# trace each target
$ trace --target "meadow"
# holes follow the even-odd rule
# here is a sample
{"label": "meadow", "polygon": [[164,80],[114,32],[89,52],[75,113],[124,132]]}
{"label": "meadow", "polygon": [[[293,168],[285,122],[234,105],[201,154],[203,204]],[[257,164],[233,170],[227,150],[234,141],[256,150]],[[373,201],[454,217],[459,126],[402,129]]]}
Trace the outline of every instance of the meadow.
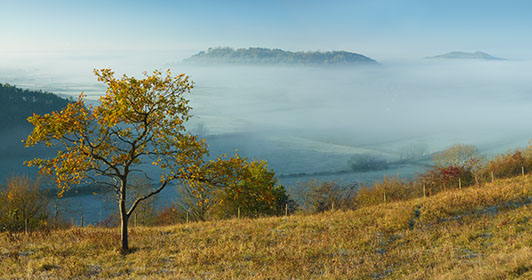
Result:
{"label": "meadow", "polygon": [[315,279],[530,279],[532,275],[532,232],[530,228],[532,224],[532,176],[525,175],[464,188],[444,191],[430,197],[415,198],[410,200],[377,204],[353,210],[333,210],[311,215],[298,214],[289,216],[252,219],[234,219],[151,227],[132,227],[130,234],[132,253],[125,255],[121,254],[118,245],[120,237],[118,229],[97,227],[72,228],[24,233],[0,233],[0,279],[25,278],[29,279],[102,278],[125,279]]}

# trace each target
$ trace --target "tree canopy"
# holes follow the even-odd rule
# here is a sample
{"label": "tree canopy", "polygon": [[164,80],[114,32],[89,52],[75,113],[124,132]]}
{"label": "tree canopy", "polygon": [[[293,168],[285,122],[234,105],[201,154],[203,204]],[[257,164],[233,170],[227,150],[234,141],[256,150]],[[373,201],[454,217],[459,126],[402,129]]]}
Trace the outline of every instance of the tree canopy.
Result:
{"label": "tree canopy", "polygon": [[453,166],[458,167],[474,167],[479,163],[480,159],[480,155],[477,148],[475,146],[466,144],[456,144],[443,151],[435,154],[433,160],[436,166],[441,167]]}

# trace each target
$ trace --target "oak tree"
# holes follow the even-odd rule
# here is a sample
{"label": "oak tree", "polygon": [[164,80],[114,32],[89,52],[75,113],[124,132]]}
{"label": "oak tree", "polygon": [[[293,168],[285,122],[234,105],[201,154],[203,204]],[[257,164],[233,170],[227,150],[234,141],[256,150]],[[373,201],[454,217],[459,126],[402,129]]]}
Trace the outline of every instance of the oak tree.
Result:
{"label": "oak tree", "polygon": [[[205,184],[232,187],[237,186],[230,180],[238,175],[244,160],[238,157],[206,161],[208,151],[205,141],[187,132],[185,122],[191,118],[189,101],[185,96],[193,87],[193,83],[185,74],[173,75],[169,70],[164,73],[157,71],[140,79],[124,75],[117,79],[109,68],[94,71],[99,80],[107,86],[107,91],[94,106],[87,103],[84,94],[80,95],[78,100],[69,104],[63,111],[40,115],[34,115],[28,119],[34,127],[25,144],[31,146],[40,143],[56,147],[57,151],[56,157],[45,159],[37,158],[28,162],[28,166],[37,166],[42,174],[53,175],[60,190],[59,196],[73,184],[79,184],[88,178],[105,184],[116,191],[121,221],[121,247],[126,253],[129,249],[128,238],[128,220],[139,204],[160,192],[172,181],[181,181],[201,189]],[[147,163],[159,169],[158,182],[148,192],[133,199],[128,198],[129,179],[136,172],[141,172],[147,168]]]}

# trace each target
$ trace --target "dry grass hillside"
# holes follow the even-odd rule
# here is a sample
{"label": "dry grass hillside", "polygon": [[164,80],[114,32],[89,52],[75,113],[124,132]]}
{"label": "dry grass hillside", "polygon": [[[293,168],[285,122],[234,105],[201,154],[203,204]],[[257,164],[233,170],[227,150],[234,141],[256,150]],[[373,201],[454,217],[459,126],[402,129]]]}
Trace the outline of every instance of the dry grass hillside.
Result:
{"label": "dry grass hillside", "polygon": [[89,227],[28,234],[1,233],[0,241],[0,278],[59,279],[71,278],[164,279],[532,279],[532,175],[502,180],[489,184],[440,193],[432,197],[366,207],[353,211],[332,211],[314,215],[218,221],[159,227],[137,227],[131,229],[130,241],[134,251],[127,255],[119,254],[119,230]]}

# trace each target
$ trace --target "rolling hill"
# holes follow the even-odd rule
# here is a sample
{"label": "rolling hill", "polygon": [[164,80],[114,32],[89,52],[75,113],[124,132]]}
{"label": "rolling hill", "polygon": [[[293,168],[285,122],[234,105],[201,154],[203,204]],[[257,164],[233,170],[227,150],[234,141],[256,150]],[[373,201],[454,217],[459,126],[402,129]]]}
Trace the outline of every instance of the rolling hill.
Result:
{"label": "rolling hill", "polygon": [[363,55],[355,53],[343,51],[317,52],[304,52],[302,51],[294,52],[277,49],[260,48],[234,49],[227,47],[218,47],[216,48],[210,48],[206,51],[202,51],[184,60],[185,63],[196,64],[245,64],[268,65],[282,64],[291,65],[374,65],[378,64],[375,60]]}
{"label": "rolling hill", "polygon": [[453,51],[445,54],[429,57],[426,58],[433,59],[467,59],[486,60],[506,60],[503,58],[495,57],[489,54],[480,51],[472,52]]}

